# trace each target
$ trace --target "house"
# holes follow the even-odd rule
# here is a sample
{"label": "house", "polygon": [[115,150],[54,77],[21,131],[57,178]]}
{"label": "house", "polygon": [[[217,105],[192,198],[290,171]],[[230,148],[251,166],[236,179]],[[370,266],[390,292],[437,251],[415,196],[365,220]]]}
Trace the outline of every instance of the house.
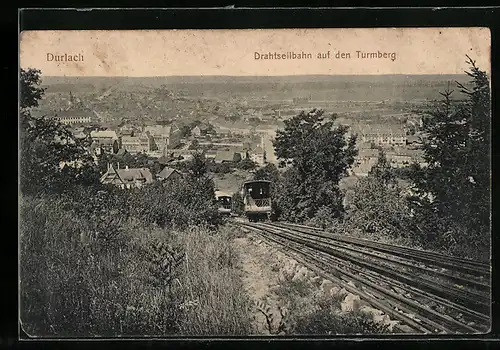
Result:
{"label": "house", "polygon": [[89,124],[93,122],[94,117],[93,113],[87,111],[81,110],[66,110],[57,112],[53,118],[57,120],[61,123],[67,125],[76,125]]}
{"label": "house", "polygon": [[119,157],[124,157],[128,154],[130,153],[126,150],[127,149],[122,148],[119,150],[118,151],[116,155]]}
{"label": "house", "polygon": [[165,167],[157,176],[158,180],[163,181],[167,180],[172,181],[174,181],[182,178],[183,174],[179,171],[173,168],[167,167]]}
{"label": "house", "polygon": [[237,162],[241,161],[242,158],[240,153],[232,151],[233,150],[219,150],[216,152],[215,159],[215,163],[220,163]]}
{"label": "house", "polygon": [[129,126],[124,126],[120,128],[120,132],[119,130],[121,136],[134,136],[134,132],[135,132],[133,127]]}
{"label": "house", "polygon": [[370,168],[377,163],[379,154],[379,150],[377,149],[363,148],[365,149],[359,149],[354,161],[353,168],[358,168],[358,172],[361,168]]}
{"label": "house", "polygon": [[198,137],[205,136],[207,135],[210,129],[210,128],[208,125],[204,124],[200,124],[196,126],[191,130],[191,135],[194,137]]}
{"label": "house", "polygon": [[407,145],[412,147],[413,148],[418,148],[422,146],[423,144],[423,142],[420,136],[416,135],[411,135],[407,137]]}
{"label": "house", "polygon": [[168,126],[160,125],[156,124],[158,125],[146,126],[143,131],[144,133],[148,133],[154,138],[155,144],[158,150],[163,153],[166,149],[173,149],[180,145],[182,132],[175,123]]}
{"label": "house", "polygon": [[82,127],[78,127],[71,129],[71,131],[73,135],[76,139],[84,139],[88,136],[85,132],[84,128]]}
{"label": "house", "polygon": [[140,188],[144,186],[153,182],[153,176],[150,170],[146,168],[128,168],[128,165],[125,169],[116,168],[111,165],[109,165],[107,170],[105,174],[103,174],[100,180],[102,184],[111,184],[119,187],[123,189]]}
{"label": "house", "polygon": [[403,128],[399,126],[393,125],[367,125],[352,127],[352,133],[357,133],[361,142],[366,143],[372,143],[376,145],[385,146],[401,146],[406,145],[407,140],[407,136]]}
{"label": "house", "polygon": [[266,154],[262,147],[258,146],[252,150],[249,155],[250,155],[250,159],[256,163],[262,165],[266,163]]}
{"label": "house", "polygon": [[94,144],[104,152],[107,153],[112,153],[116,154],[121,147],[121,140],[118,136],[115,131],[109,130],[102,131],[91,131],[90,135],[93,144]]}
{"label": "house", "polygon": [[387,159],[390,163],[392,167],[398,167],[398,168],[407,166],[415,162],[424,165],[423,151],[419,150],[406,149],[402,148],[398,148],[393,152],[388,152],[386,155]]}
{"label": "house", "polygon": [[147,133],[141,133],[135,136],[123,136],[121,144],[123,149],[132,154],[134,154],[153,151],[156,147],[155,140],[152,136]]}

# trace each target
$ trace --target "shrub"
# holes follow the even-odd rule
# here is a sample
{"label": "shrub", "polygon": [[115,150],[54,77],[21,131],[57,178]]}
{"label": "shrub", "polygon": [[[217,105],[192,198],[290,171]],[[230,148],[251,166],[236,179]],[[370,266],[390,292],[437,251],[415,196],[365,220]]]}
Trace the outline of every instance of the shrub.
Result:
{"label": "shrub", "polygon": [[323,308],[299,318],[296,322],[294,329],[294,334],[301,334],[305,335],[310,334],[321,335],[358,334],[378,334],[387,332],[387,328],[383,326],[378,325],[371,320],[368,315],[361,313],[353,313],[343,314],[337,313],[327,308]]}
{"label": "shrub", "polygon": [[[150,284],[148,278],[152,275],[144,249],[138,249],[137,243],[131,236],[131,231],[126,225],[120,232],[120,237],[105,244],[90,231],[92,218],[80,216],[73,211],[65,209],[62,201],[24,198],[21,210],[21,318],[24,330],[30,335],[77,336],[105,336],[150,334],[161,335],[172,333],[177,330],[175,323],[177,310],[170,290],[163,285]],[[151,233],[144,231],[145,236]],[[151,250],[150,246],[145,250]]]}
{"label": "shrub", "polygon": [[251,305],[247,295],[244,290],[237,268],[238,261],[229,239],[229,230],[216,235],[208,235],[202,230],[193,227],[184,235],[178,235],[186,252],[185,272],[184,277],[181,281],[185,315],[180,326],[182,334],[191,335],[247,335],[252,333],[252,320],[249,312]]}

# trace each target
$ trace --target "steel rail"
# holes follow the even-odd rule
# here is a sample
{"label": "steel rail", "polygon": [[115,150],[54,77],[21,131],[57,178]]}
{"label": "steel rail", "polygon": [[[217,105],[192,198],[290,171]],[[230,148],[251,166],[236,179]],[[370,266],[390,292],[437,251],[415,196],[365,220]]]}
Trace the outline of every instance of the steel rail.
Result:
{"label": "steel rail", "polygon": [[[394,318],[404,323],[414,330],[426,333],[435,333],[431,328],[427,328],[407,316],[396,311],[377,299],[354,287],[343,281],[334,275],[325,271],[322,269],[312,264],[299,256],[293,256],[296,260],[317,274],[318,276],[336,283],[343,288],[350,292],[359,296],[375,307],[379,309]],[[278,245],[283,246],[283,242],[282,242],[259,232],[258,228],[242,226],[248,229],[252,229],[265,239],[278,244]],[[291,247],[287,247],[299,254],[303,254],[298,249]]]}
{"label": "steel rail", "polygon": [[315,233],[308,232],[308,234],[315,235],[319,235],[325,238],[353,244],[364,247],[368,247],[377,250],[404,257],[411,257],[415,260],[429,263],[452,270],[465,272],[474,275],[488,275],[490,272],[490,266],[487,264],[470,260],[453,257],[432,252],[425,251],[378,242],[375,242],[364,239],[345,236],[341,236],[332,234],[327,234],[324,230],[308,226],[288,223],[279,223],[279,225],[300,227],[317,232]]}
{"label": "steel rail", "polygon": [[[410,293],[414,293],[424,297],[429,298],[436,299],[433,301],[439,301],[439,303],[453,309],[458,312],[464,314],[473,319],[477,321],[489,321],[489,316],[479,312],[470,309],[460,304],[455,303],[438,295],[429,292],[425,290],[420,289],[410,284],[406,284],[403,282],[395,278],[384,276],[387,279],[391,281],[391,284],[395,285],[399,288],[405,290]],[[368,268],[367,271],[363,271],[358,268],[353,267],[348,265],[341,259],[336,258],[335,263],[340,264],[356,271],[363,274],[369,274],[371,272]]]}
{"label": "steel rail", "polygon": [[[326,245],[310,240],[302,238],[291,236],[285,232],[284,238],[292,240],[300,244],[304,244],[312,248],[352,262],[369,270],[375,271],[381,274],[403,281],[408,284],[413,285],[417,284],[421,288],[425,287],[425,290],[430,291],[444,297],[452,297],[461,301],[466,305],[472,305],[476,306],[479,312],[483,312],[491,307],[488,299],[478,294],[451,288],[447,285],[421,277],[414,276],[410,274],[400,271],[395,271],[385,267],[374,265],[372,263],[362,259],[334,249]],[[274,234],[283,235],[283,232],[274,233]]]}
{"label": "steel rail", "polygon": [[[453,333],[452,329],[429,318],[422,316],[422,313],[429,314],[433,317],[445,322],[449,327],[450,325],[456,330],[466,330],[470,332],[478,332],[478,330],[453,319],[446,315],[441,314],[431,309],[427,309],[415,302],[399,295],[389,290],[370,281],[362,280],[357,276],[347,271],[336,268],[333,268],[336,272],[353,280],[359,284],[381,293],[385,296],[386,301],[393,305],[396,300],[396,307],[407,313],[418,313],[419,319],[430,325],[436,329],[449,333]],[[267,231],[263,228],[252,226],[247,224],[244,226],[252,228],[256,231],[271,233],[281,237],[285,241],[274,240],[274,241],[307,257],[312,260],[320,263],[320,265],[324,265],[324,269],[332,269],[331,266],[318,259],[318,257],[310,253],[306,253],[299,248],[294,248],[287,244],[289,239],[272,232]],[[396,317],[400,316],[399,311],[391,310],[392,315]],[[269,235],[266,236],[259,232],[262,237],[270,239]],[[354,288],[357,292],[354,294],[359,294],[359,289]],[[294,242],[302,248],[301,243]],[[336,277],[336,280],[342,280]],[[393,299],[387,299],[388,296]],[[316,252],[313,248],[309,248]],[[408,318],[405,314],[404,317]]]}
{"label": "steel rail", "polygon": [[[313,234],[311,234],[319,238],[328,240],[328,242],[322,242],[324,243],[333,245],[343,249],[355,252],[381,260],[387,261],[394,264],[416,270],[420,270],[430,274],[446,278],[460,284],[469,286],[479,290],[489,291],[491,287],[487,284],[482,283],[474,280],[450,274],[445,272],[439,271],[426,267],[420,266],[410,263],[392,258],[388,256],[382,256],[369,251],[360,251],[355,248],[343,245],[341,244],[350,244],[352,243],[339,242],[334,240]],[[272,224],[263,224],[272,227],[279,227],[283,229],[290,229],[289,227]],[[308,232],[301,229],[292,229],[302,233],[312,235]],[[367,249],[367,246],[362,248]],[[383,254],[388,254],[384,252]]]}
{"label": "steel rail", "polygon": [[[376,290],[380,291],[387,296],[388,295],[394,299],[404,303],[411,308],[398,306],[400,309],[409,313],[414,312],[431,314],[433,317],[438,318],[454,328],[468,331],[477,332],[478,330],[458,321],[446,315],[441,314],[431,309],[426,309],[422,306],[372,282],[361,280],[356,276],[349,272],[337,269],[336,271],[364,285]],[[487,319],[487,316],[482,315],[447,300],[425,292],[411,286],[409,286],[413,293],[422,295],[434,301],[459,310],[467,314],[471,317],[478,318]],[[265,238],[272,239],[260,232],[266,232],[265,228],[254,226],[246,223],[241,226],[251,228]],[[266,231],[276,235],[286,242],[280,242],[279,240],[273,240],[281,245],[285,245],[287,241],[291,240],[289,236],[280,234],[275,232],[270,232],[269,227]],[[443,326],[428,319],[430,325],[436,328],[450,333],[450,329],[443,329]],[[374,276],[370,276],[365,272],[344,264],[348,268],[356,271],[360,274],[365,275],[373,280]],[[317,248],[308,244],[304,245],[316,253]],[[303,248],[303,242],[293,240],[291,241]],[[397,281],[400,289],[408,291],[406,286],[401,286],[400,281]],[[309,257],[317,261],[319,257],[313,256],[309,253]],[[300,254],[308,254],[296,248]],[[393,279],[384,282],[394,283]],[[326,263],[319,261],[323,264]]]}

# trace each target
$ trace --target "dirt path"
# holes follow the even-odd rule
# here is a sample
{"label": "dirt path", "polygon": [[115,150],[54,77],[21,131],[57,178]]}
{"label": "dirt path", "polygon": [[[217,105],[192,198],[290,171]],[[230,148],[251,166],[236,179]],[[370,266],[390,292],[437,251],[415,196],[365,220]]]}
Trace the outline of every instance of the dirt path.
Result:
{"label": "dirt path", "polygon": [[264,246],[260,240],[246,237],[234,238],[233,244],[241,260],[242,281],[247,292],[253,300],[255,307],[254,306],[255,325],[258,334],[270,334],[266,318],[263,313],[259,311],[259,307],[269,308],[269,313],[273,315],[273,330],[275,330],[280,319],[280,313],[277,304],[277,296],[273,293],[272,288],[278,284],[278,273],[275,267],[276,262],[270,250]]}

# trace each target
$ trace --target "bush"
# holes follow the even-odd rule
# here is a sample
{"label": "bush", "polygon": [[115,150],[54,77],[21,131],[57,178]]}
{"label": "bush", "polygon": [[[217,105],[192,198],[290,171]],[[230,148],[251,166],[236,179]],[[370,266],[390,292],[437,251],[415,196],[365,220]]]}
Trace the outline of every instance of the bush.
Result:
{"label": "bush", "polygon": [[101,240],[103,227],[94,223],[95,217],[82,215],[59,199],[36,199],[24,197],[21,204],[20,264],[21,290],[21,322],[28,335],[60,337],[138,335],[162,336],[177,334],[195,335],[220,334],[242,335],[251,333],[251,322],[248,311],[248,301],[236,268],[236,257],[226,233],[215,235],[204,229],[191,227],[188,232],[183,232],[136,225],[133,218],[115,224],[116,232],[112,240]]}
{"label": "bush", "polygon": [[175,333],[177,327],[170,321],[176,319],[175,314],[174,299],[168,295],[164,286],[157,286],[144,281],[149,275],[146,257],[136,245],[126,224],[121,228],[119,236],[105,244],[90,230],[92,218],[80,216],[72,210],[65,209],[62,201],[41,199],[24,198],[21,210],[21,317],[23,328],[29,335],[58,336],[104,336]]}
{"label": "bush", "polygon": [[276,292],[282,307],[287,312],[281,313],[286,316],[280,321],[280,327],[286,334],[295,335],[324,335],[347,334],[371,334],[387,332],[387,327],[376,325],[368,315],[360,312],[340,313],[342,297],[342,295],[332,296],[319,293],[315,290],[317,288],[308,280],[295,280],[290,276],[285,276]]}
{"label": "bush", "polygon": [[183,286],[182,291],[183,295],[186,299],[185,310],[186,315],[181,324],[181,333],[187,335],[247,335],[252,333],[252,320],[249,312],[251,304],[244,290],[237,268],[238,261],[229,238],[229,230],[216,235],[208,235],[202,230],[194,228],[189,230],[186,235],[178,236],[186,250],[185,276],[181,281]]}
{"label": "bush", "polygon": [[313,335],[329,335],[352,334],[361,334],[365,335],[370,334],[374,334],[387,333],[387,328],[376,324],[370,319],[368,315],[361,313],[353,313],[343,314],[337,313],[327,308],[322,308],[298,319],[294,329],[294,334]]}

